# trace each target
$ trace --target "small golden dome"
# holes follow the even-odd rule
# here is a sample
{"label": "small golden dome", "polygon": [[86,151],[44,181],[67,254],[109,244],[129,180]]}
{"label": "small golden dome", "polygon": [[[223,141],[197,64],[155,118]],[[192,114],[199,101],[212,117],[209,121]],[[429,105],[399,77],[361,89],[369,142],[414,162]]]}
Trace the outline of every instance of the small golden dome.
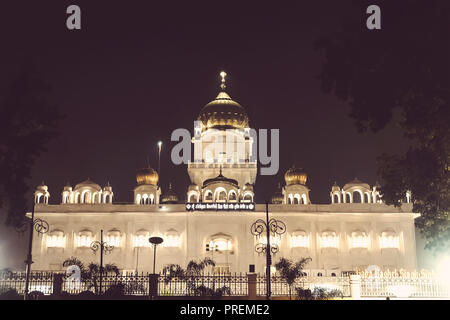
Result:
{"label": "small golden dome", "polygon": [[169,189],[163,194],[161,198],[161,202],[164,204],[174,204],[178,203],[179,200],[177,195],[172,188],[172,186],[173,185],[169,184]]}
{"label": "small golden dome", "polygon": [[291,185],[298,184],[305,185],[307,180],[307,175],[302,168],[297,168],[294,164],[285,174],[285,179],[286,185]]}
{"label": "small golden dome", "polygon": [[142,169],[137,172],[136,176],[136,180],[138,185],[157,185],[159,177],[158,178],[158,173],[152,168],[151,167],[147,167]]}

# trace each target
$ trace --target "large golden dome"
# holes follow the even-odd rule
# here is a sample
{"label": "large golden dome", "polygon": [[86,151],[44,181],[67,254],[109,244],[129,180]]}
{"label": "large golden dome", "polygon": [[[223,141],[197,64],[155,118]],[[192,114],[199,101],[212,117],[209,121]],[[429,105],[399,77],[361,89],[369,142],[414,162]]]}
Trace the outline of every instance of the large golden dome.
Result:
{"label": "large golden dome", "polygon": [[221,71],[222,83],[221,88],[222,90],[215,99],[207,104],[201,111],[197,120],[201,121],[204,130],[212,128],[236,128],[241,129],[249,127],[249,122],[247,114],[243,107],[238,103],[231,99],[231,98],[225,91],[225,79],[226,73]]}
{"label": "large golden dome", "polygon": [[298,184],[305,185],[307,180],[307,175],[302,168],[297,168],[295,165],[286,171],[285,175],[285,179],[286,185],[291,185]]}
{"label": "large golden dome", "polygon": [[152,168],[151,167],[147,167],[139,170],[136,175],[136,180],[138,185],[157,185],[159,177],[158,178],[158,173]]}

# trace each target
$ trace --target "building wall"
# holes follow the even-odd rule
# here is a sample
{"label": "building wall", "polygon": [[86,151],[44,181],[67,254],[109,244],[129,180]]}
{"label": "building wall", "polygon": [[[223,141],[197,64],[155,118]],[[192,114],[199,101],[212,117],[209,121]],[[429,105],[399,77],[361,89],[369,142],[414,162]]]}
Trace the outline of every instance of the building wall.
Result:
{"label": "building wall", "polygon": [[[255,252],[256,239],[250,232],[251,224],[258,219],[265,219],[265,205],[256,205],[256,212],[186,212],[184,205],[145,205],[83,204],[49,205],[37,204],[35,216],[46,220],[50,226],[50,231],[58,229],[65,233],[65,248],[47,248],[48,235],[34,237],[33,250],[34,270],[62,270],[62,262],[67,258],[74,256],[85,262],[100,262],[99,251],[96,255],[88,248],[77,248],[76,241],[77,233],[84,229],[90,229],[98,241],[100,237],[100,230],[118,229],[121,233],[121,244],[103,259],[105,263],[115,263],[121,270],[151,272],[153,265],[153,247],[135,249],[133,239],[139,229],[147,229],[150,235],[164,236],[168,230],[177,230],[181,239],[179,247],[173,248],[161,246],[157,248],[156,269],[158,273],[168,263],[175,263],[185,267],[190,260],[211,257],[220,265],[230,265],[230,272],[247,272],[250,264],[254,264],[257,272],[265,272],[265,256]],[[417,215],[411,212],[411,205],[405,205],[400,208],[396,208],[382,204],[333,204],[329,205],[270,205],[270,218],[280,219],[286,224],[287,232],[281,236],[280,251],[273,256],[273,264],[283,257],[296,260],[302,257],[311,257],[312,261],[307,267],[307,272],[313,274],[318,272],[327,273],[353,270],[357,267],[376,265],[380,267],[416,269],[416,260],[414,219]],[[206,245],[217,233],[231,236],[232,247],[231,251],[206,251]],[[397,249],[380,249],[380,234],[387,229],[396,231],[400,243]],[[364,231],[369,237],[368,249],[351,249],[351,234],[356,230]],[[293,231],[304,230],[309,237],[309,248],[291,247],[290,238]],[[320,243],[322,231],[333,230],[338,237],[338,249],[322,248]]]}

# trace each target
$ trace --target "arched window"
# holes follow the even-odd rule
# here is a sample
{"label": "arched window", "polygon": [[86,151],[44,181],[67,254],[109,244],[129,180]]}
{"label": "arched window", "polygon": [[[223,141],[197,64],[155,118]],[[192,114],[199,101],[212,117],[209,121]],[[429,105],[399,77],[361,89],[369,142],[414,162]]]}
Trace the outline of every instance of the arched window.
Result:
{"label": "arched window", "polygon": [[63,231],[59,230],[54,230],[48,234],[46,244],[47,242],[47,248],[64,248],[65,246],[65,236]]}
{"label": "arched window", "polygon": [[218,192],[216,197],[216,201],[221,202],[225,202],[227,200],[226,191],[223,190]]}
{"label": "arched window", "polygon": [[252,202],[253,200],[253,198],[251,194],[249,193],[248,193],[244,195],[243,201],[246,202]]}
{"label": "arched window", "polygon": [[84,230],[83,230],[78,233],[77,242],[77,247],[90,247],[92,242],[94,241],[94,239],[92,231],[86,229]]}
{"label": "arched window", "polygon": [[193,202],[191,203],[195,202],[198,202],[197,197],[195,194],[191,194],[189,198],[189,202]]}
{"label": "arched window", "polygon": [[235,201],[237,200],[237,196],[235,192],[233,191],[231,191],[229,195],[229,201]]}
{"label": "arched window", "polygon": [[144,247],[150,247],[150,243],[149,241],[150,235],[149,231],[143,229],[139,229],[135,234],[133,243],[134,247],[139,247],[137,248]]}
{"label": "arched window", "polygon": [[346,192],[344,196],[345,201],[346,203],[350,203],[352,202],[351,199],[350,193],[348,193]]}
{"label": "arched window", "polygon": [[222,233],[218,233],[220,234],[213,235],[210,240],[208,244],[209,244],[209,251],[218,251],[222,252],[227,251],[232,251],[233,247],[232,244],[232,240],[230,236]]}
{"label": "arched window", "polygon": [[338,238],[335,231],[325,231],[322,233],[321,240],[321,247],[324,248],[337,248],[338,246]]}
{"label": "arched window", "polygon": [[297,230],[299,231],[294,231],[291,236],[291,247],[299,247],[308,248],[309,246],[309,238],[306,232],[302,230]]}
{"label": "arched window", "polygon": [[340,198],[338,194],[334,194],[333,197],[334,204],[335,203],[340,203]]}
{"label": "arched window", "polygon": [[299,198],[298,197],[294,197],[293,202],[293,204],[299,204]]}
{"label": "arched window", "polygon": [[399,248],[399,240],[398,236],[394,230],[390,229],[381,233],[380,244],[381,248]]}
{"label": "arched window", "polygon": [[113,230],[108,231],[106,235],[105,240],[108,244],[116,248],[121,246],[121,233],[120,231],[116,229],[111,229]]}
{"label": "arched window", "polygon": [[362,203],[363,201],[362,197],[362,193],[358,190],[353,192],[353,203]]}
{"label": "arched window", "polygon": [[364,231],[353,231],[351,235],[351,247],[354,248],[368,248],[369,243],[369,239],[367,235]]}
{"label": "arched window", "polygon": [[91,202],[90,199],[91,201],[91,196],[90,192],[87,192],[87,191],[83,193],[82,198],[82,203],[87,204],[85,203],[89,203]]}
{"label": "arched window", "polygon": [[209,191],[206,191],[204,200],[207,201],[211,202],[213,200],[213,196],[212,191],[208,190]]}
{"label": "arched window", "polygon": [[163,246],[168,247],[180,247],[181,241],[179,233],[174,229],[171,229],[167,231],[164,237],[164,239]]}

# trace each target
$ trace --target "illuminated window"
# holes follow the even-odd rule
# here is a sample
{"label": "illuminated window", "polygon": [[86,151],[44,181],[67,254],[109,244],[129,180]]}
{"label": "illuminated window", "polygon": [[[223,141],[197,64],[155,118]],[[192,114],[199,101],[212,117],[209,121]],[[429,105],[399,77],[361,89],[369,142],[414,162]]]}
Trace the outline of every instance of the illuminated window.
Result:
{"label": "illuminated window", "polygon": [[108,245],[118,248],[116,247],[120,247],[121,243],[121,235],[120,231],[116,229],[111,229],[113,230],[108,231],[107,236],[106,234],[105,240],[108,244]]}
{"label": "illuminated window", "polygon": [[206,247],[211,251],[231,251],[232,249],[232,241],[230,236],[221,233],[213,236],[212,236],[208,246]]}
{"label": "illuminated window", "polygon": [[365,232],[361,231],[354,231],[356,232],[352,232],[351,243],[351,247],[354,248],[368,248],[369,244],[369,239]]}
{"label": "illuminated window", "polygon": [[65,246],[65,237],[63,232],[59,230],[53,230],[47,237],[47,247],[50,248],[64,248]]}
{"label": "illuminated window", "polygon": [[248,194],[245,194],[243,198],[243,202],[252,202],[253,200],[253,198],[251,194],[250,193],[246,193]]}
{"label": "illuminated window", "polygon": [[305,248],[309,247],[309,238],[305,231],[296,231],[292,233],[291,238],[291,247],[301,247]]}
{"label": "illuminated window", "polygon": [[134,237],[134,247],[139,247],[137,248],[144,247],[148,247],[150,246],[149,237],[150,239],[149,232],[145,230],[139,230]]}
{"label": "illuminated window", "polygon": [[173,229],[171,229],[167,231],[165,236],[164,239],[163,246],[168,247],[180,247],[180,237],[177,231]]}
{"label": "illuminated window", "polygon": [[225,202],[227,199],[226,192],[224,191],[219,191],[217,195],[216,200],[218,202]]}
{"label": "illuminated window", "polygon": [[338,246],[338,238],[335,232],[333,231],[326,231],[322,233],[321,242],[321,247],[324,248],[337,248]]}
{"label": "illuminated window", "polygon": [[398,248],[399,246],[399,239],[394,230],[389,230],[387,231],[382,232],[380,240],[380,244],[381,248]]}
{"label": "illuminated window", "polygon": [[80,247],[90,247],[93,240],[93,235],[91,231],[87,230],[82,230],[84,231],[79,232],[77,239],[77,246]]}

